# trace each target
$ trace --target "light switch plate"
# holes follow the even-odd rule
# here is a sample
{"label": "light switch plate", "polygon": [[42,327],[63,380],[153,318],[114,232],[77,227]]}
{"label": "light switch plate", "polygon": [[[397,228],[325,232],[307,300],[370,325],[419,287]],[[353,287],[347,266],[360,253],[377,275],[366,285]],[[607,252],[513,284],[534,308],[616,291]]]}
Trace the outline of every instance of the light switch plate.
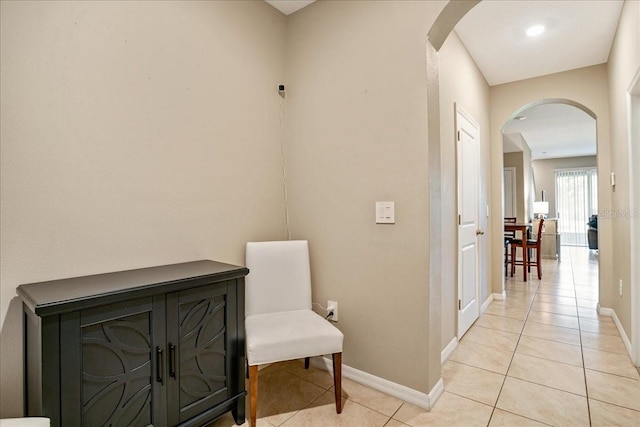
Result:
{"label": "light switch plate", "polygon": [[382,202],[376,202],[376,224],[395,224],[395,203],[392,201],[384,201]]}

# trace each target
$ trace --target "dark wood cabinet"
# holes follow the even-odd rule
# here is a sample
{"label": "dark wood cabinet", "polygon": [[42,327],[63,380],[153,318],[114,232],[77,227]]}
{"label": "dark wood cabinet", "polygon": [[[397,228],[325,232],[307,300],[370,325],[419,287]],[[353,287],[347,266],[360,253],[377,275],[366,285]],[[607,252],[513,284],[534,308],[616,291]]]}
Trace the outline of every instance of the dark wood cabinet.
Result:
{"label": "dark wood cabinet", "polygon": [[244,276],[249,272],[246,268],[210,261],[195,262],[23,285],[17,289],[23,300],[25,337],[25,414],[29,416],[48,416],[52,426],[203,426],[231,409],[238,425],[245,421]]}

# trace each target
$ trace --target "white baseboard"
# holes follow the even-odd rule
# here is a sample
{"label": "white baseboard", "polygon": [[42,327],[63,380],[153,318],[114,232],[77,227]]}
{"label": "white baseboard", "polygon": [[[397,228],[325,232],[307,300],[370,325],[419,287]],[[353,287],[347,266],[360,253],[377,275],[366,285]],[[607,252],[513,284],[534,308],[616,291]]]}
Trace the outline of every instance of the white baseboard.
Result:
{"label": "white baseboard", "polygon": [[504,301],[506,298],[506,291],[501,292],[503,293],[493,293],[492,295],[494,300],[500,301]]}
{"label": "white baseboard", "polygon": [[[343,377],[364,385],[425,409],[431,410],[444,390],[444,384],[441,378],[431,391],[427,394],[376,376],[370,374],[348,366],[343,364],[342,369],[342,373]],[[333,372],[332,361],[324,357],[313,357],[311,360],[312,365],[326,371]]]}
{"label": "white baseboard", "polygon": [[614,309],[609,308],[601,307],[598,302],[597,309],[598,313],[603,316],[611,317],[615,324],[630,357],[633,361],[633,354],[631,342],[623,328],[619,319]]}
{"label": "white baseboard", "polygon": [[495,297],[494,298],[494,294],[490,294],[486,300],[485,300],[481,306],[480,310],[480,314],[482,314],[486,311],[489,306],[493,301]]}
{"label": "white baseboard", "polygon": [[597,305],[597,311],[600,315],[608,317],[612,317],[614,311],[613,310],[613,309],[602,307],[599,302]]}
{"label": "white baseboard", "polygon": [[441,364],[444,364],[449,357],[457,347],[458,345],[458,341],[457,337],[453,337],[452,339],[442,351],[441,354]]}
{"label": "white baseboard", "polygon": [[444,383],[442,378],[441,377],[433,388],[428,394],[429,400],[430,405],[428,409],[431,410],[444,391]]}

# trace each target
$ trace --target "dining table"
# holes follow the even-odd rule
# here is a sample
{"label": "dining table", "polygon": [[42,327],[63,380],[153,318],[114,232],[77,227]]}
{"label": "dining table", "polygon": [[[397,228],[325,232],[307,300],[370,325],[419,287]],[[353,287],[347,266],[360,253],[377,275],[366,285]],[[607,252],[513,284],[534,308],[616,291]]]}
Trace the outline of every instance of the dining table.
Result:
{"label": "dining table", "polygon": [[[528,254],[527,243],[529,230],[531,229],[532,225],[531,223],[504,223],[504,232],[520,232],[523,248],[523,280],[527,282],[527,276]],[[512,259],[512,264],[515,260]]]}

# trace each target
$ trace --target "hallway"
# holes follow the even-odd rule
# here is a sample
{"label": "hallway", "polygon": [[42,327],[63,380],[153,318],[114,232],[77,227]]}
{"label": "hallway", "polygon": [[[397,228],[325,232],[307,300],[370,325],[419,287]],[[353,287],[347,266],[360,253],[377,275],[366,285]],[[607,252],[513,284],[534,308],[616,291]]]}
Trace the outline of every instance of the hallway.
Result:
{"label": "hallway", "polygon": [[[597,315],[597,254],[583,247],[562,247],[562,262],[543,260],[543,279],[522,283],[521,274],[506,280],[506,301],[494,301],[462,339],[458,348],[442,367],[446,393],[436,405],[455,399],[460,409],[468,402],[460,397],[474,400],[475,410],[468,412],[490,416],[490,425],[537,425],[534,420],[545,424],[568,426],[640,425],[640,376],[632,363],[612,318]],[[473,422],[469,420],[460,420],[461,425]]]}
{"label": "hallway", "polygon": [[[272,365],[260,371],[260,388],[257,426],[383,427],[419,426],[636,426],[640,425],[640,375],[629,359],[625,347],[611,318],[597,316],[597,255],[584,248],[564,247],[561,263],[544,259],[543,279],[523,283],[520,276],[506,280],[506,301],[494,301],[470,329],[443,367],[444,392],[431,412],[351,381],[343,379],[344,409],[342,415],[335,415],[331,374],[312,367],[306,372],[301,362],[294,361]],[[235,425],[228,415],[214,423],[212,427],[230,427]]]}

